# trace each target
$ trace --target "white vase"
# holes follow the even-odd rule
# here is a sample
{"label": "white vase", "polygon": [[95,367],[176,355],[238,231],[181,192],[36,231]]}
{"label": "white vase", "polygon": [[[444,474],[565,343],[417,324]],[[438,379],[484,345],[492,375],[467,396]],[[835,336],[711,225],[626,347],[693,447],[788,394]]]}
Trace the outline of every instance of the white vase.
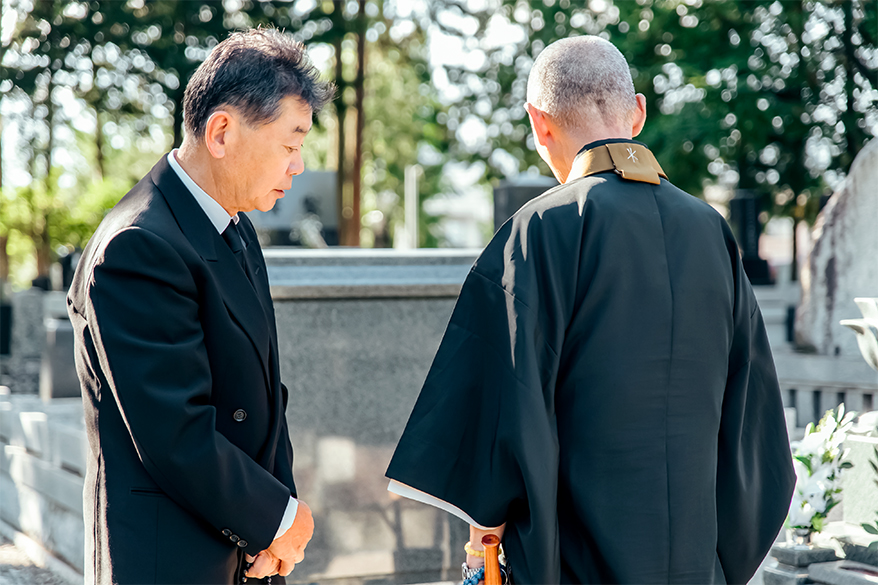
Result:
{"label": "white vase", "polygon": [[792,530],[793,534],[793,548],[803,550],[814,548],[811,540],[813,532],[811,529],[805,528],[795,528]]}

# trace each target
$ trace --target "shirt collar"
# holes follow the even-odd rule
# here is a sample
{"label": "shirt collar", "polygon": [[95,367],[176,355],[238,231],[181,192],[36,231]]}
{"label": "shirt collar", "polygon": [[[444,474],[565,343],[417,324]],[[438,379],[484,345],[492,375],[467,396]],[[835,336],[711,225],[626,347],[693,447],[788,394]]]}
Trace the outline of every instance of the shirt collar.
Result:
{"label": "shirt collar", "polygon": [[218,233],[222,234],[231,222],[237,224],[240,219],[238,215],[230,216],[226,210],[213,198],[209,195],[200,187],[191,178],[180,165],[176,158],[177,149],[173,149],[167,156],[168,162],[183,183],[187,188],[213,225]]}

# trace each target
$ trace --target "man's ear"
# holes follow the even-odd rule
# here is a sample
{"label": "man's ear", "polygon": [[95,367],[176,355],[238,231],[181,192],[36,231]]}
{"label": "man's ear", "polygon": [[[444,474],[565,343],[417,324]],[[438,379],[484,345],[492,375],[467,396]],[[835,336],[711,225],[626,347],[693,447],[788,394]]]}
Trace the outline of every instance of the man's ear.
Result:
{"label": "man's ear", "polygon": [[527,102],[524,107],[528,113],[530,119],[535,141],[543,147],[547,147],[552,137],[548,118],[545,112],[542,111],[531,103]]}
{"label": "man's ear", "polygon": [[636,137],[642,130],[645,124],[646,118],[646,100],[643,94],[638,93],[636,96],[636,105],[633,118],[632,129],[632,137]]}
{"label": "man's ear", "polygon": [[204,137],[205,145],[214,158],[222,158],[226,157],[228,144],[236,125],[236,121],[232,115],[227,111],[223,110],[219,110],[212,113],[205,126],[205,133]]}

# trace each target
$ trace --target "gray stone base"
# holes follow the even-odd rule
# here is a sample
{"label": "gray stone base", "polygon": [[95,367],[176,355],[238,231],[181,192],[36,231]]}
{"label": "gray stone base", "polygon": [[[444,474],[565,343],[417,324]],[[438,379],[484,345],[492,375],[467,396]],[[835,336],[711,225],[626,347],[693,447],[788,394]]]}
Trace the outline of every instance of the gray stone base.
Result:
{"label": "gray stone base", "polygon": [[805,568],[814,563],[820,563],[834,561],[837,559],[834,549],[817,547],[807,548],[798,548],[784,544],[779,544],[772,547],[770,554],[782,564],[798,568]]}
{"label": "gray stone base", "polygon": [[797,567],[780,563],[776,566],[766,566],[762,576],[764,585],[804,585],[814,583],[809,578],[809,574],[806,567]]}
{"label": "gray stone base", "polygon": [[812,564],[808,569],[810,577],[814,582],[829,585],[873,585],[878,582],[878,567],[846,560],[832,562]]}

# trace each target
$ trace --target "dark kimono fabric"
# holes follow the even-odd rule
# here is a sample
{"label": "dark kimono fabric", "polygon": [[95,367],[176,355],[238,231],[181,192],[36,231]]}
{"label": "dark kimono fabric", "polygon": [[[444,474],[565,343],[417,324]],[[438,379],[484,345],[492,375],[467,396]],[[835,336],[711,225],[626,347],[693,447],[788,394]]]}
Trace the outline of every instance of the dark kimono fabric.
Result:
{"label": "dark kimono fabric", "polygon": [[761,315],[727,223],[713,208],[662,180],[660,185],[627,181],[610,171],[571,181],[531,201],[499,230],[468,276],[431,369],[386,475],[459,507],[484,527],[508,523],[504,539],[516,583],[744,583],[754,574],[782,526],[795,482],[776,374]]}

